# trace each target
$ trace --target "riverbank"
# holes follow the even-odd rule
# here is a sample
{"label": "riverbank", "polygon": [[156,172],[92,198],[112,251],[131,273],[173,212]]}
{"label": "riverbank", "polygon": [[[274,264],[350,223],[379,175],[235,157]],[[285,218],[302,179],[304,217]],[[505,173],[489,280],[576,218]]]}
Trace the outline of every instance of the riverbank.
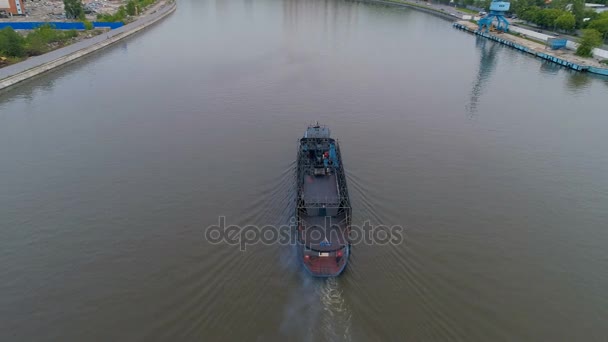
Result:
{"label": "riverbank", "polygon": [[[45,24],[30,30],[21,30],[17,31],[13,28],[9,27],[5,29],[0,29],[0,68],[19,63],[32,57],[39,56],[54,50],[62,48],[107,32],[107,30],[96,29],[94,30],[56,29],[50,24]],[[1,28],[3,23],[0,23]]]}
{"label": "riverbank", "polygon": [[547,60],[571,69],[579,71],[584,71],[601,75],[608,75],[608,67],[593,59],[584,58],[574,55],[572,51],[566,50],[550,50],[543,44],[527,39],[509,34],[502,34],[499,36],[492,34],[478,31],[478,25],[467,21],[458,21],[453,24],[454,27],[489,39],[543,59]]}
{"label": "riverbank", "polygon": [[172,0],[159,3],[151,8],[149,14],[140,18],[133,22],[122,27],[108,32],[50,52],[42,55],[30,58],[22,62],[11,65],[0,69],[0,91],[8,88],[26,80],[62,66],[87,55],[111,45],[144,29],[165,18],[176,10],[176,2]]}
{"label": "riverbank", "polygon": [[454,22],[454,26],[458,28],[515,48],[572,69],[602,75],[608,75],[608,67],[595,60],[582,58],[574,55],[571,51],[565,50],[545,50],[544,44],[507,34],[500,37],[485,33],[477,32],[477,25],[462,19],[464,15],[470,17],[470,13],[466,13],[456,8],[450,6],[421,3],[417,1],[397,0],[361,0],[365,2],[375,3],[412,8]]}

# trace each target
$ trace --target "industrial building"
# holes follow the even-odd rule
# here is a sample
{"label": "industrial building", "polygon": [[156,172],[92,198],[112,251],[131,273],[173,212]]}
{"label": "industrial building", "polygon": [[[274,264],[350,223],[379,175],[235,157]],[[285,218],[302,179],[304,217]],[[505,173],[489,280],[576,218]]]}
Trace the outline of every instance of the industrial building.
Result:
{"label": "industrial building", "polygon": [[0,12],[6,12],[7,14],[16,15],[24,15],[25,13],[25,8],[23,2],[23,0],[0,0]]}

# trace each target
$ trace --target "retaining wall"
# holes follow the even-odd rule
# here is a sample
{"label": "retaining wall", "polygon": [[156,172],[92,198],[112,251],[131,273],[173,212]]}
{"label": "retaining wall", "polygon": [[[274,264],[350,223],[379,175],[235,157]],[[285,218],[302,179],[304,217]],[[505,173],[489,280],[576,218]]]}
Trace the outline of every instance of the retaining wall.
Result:
{"label": "retaining wall", "polygon": [[454,23],[453,26],[459,29],[464,30],[489,39],[535,56],[555,63],[574,70],[581,71],[585,71],[596,74],[604,75],[608,75],[608,68],[602,68],[586,66],[583,66],[573,62],[541,52],[538,52],[509,40],[503,39],[487,33],[474,30],[466,26],[459,23]]}
{"label": "retaining wall", "polygon": [[0,69],[0,90],[2,90],[29,79],[64,65],[82,57],[104,48],[138,32],[155,23],[161,20],[175,11],[176,7],[176,3],[172,2],[157,10],[143,18],[122,27],[77,43],[55,50],[43,55],[30,58],[22,62]]}

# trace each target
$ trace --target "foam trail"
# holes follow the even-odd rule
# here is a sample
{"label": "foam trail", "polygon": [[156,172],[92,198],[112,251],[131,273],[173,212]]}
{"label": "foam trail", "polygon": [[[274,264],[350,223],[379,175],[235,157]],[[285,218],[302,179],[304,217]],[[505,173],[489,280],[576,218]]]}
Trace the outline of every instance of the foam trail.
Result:
{"label": "foam trail", "polygon": [[328,278],[320,288],[320,298],[323,309],[322,322],[326,340],[333,341],[352,341],[351,334],[351,320],[352,314],[343,296],[343,291],[339,283],[339,279],[335,278]]}
{"label": "foam trail", "polygon": [[343,296],[343,291],[337,278],[320,279],[313,277],[302,271],[298,274],[301,281],[299,287],[293,290],[285,307],[284,318],[280,328],[281,335],[292,337],[296,335],[304,341],[315,341],[319,340],[336,341],[352,341],[351,332],[351,311]]}
{"label": "foam trail", "polygon": [[292,292],[285,308],[284,318],[280,328],[281,334],[290,337],[297,336],[304,341],[313,341],[318,340],[316,334],[318,334],[318,322],[319,316],[322,312],[322,308],[319,304],[318,280],[311,277],[303,272],[298,275],[300,275],[302,281],[299,287]]}

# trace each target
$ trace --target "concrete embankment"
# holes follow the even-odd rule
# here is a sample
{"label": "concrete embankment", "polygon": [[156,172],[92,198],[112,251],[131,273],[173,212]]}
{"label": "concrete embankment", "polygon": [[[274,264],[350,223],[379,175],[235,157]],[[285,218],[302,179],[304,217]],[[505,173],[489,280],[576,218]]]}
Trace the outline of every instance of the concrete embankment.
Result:
{"label": "concrete embankment", "polygon": [[148,15],[118,29],[113,30],[95,37],[52,51],[46,54],[30,58],[22,62],[0,69],[0,90],[3,90],[26,80],[44,73],[111,45],[144,29],[168,16],[176,10],[176,3],[173,1],[156,10]]}
{"label": "concrete embankment", "polygon": [[572,52],[564,50],[548,50],[545,45],[519,37],[508,34],[501,34],[500,37],[496,35],[479,31],[477,25],[466,21],[460,21],[453,24],[454,27],[483,37],[543,59],[577,71],[583,71],[603,75],[608,75],[608,66],[601,65],[598,61],[591,59],[584,59],[573,54]]}

